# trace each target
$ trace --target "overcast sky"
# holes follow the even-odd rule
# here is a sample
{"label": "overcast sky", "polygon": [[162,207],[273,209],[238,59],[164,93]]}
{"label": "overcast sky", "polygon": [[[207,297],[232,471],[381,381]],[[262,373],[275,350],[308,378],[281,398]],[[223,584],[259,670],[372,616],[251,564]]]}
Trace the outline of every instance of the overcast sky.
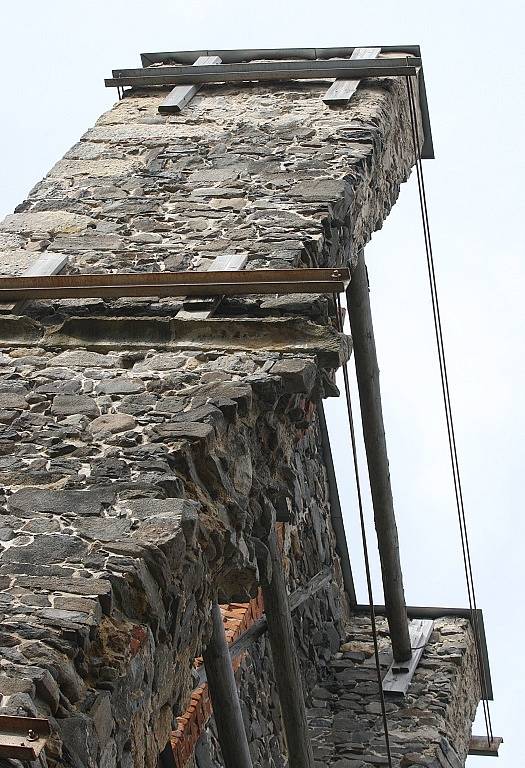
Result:
{"label": "overcast sky", "polygon": [[[436,156],[425,168],[449,369],[479,605],[484,611],[496,700],[492,708],[494,731],[505,738],[498,766],[508,768],[524,765],[520,711],[524,678],[521,650],[525,628],[523,605],[523,433],[524,429],[523,296],[525,292],[522,228],[524,193],[523,125],[525,98],[522,42],[525,13],[519,0],[492,3],[469,0],[410,1],[272,0],[256,3],[233,1],[90,0],[86,2],[29,0],[1,3],[0,32],[4,72],[0,102],[0,218],[12,208],[113,101],[116,92],[104,88],[103,79],[115,67],[138,66],[140,51],[221,48],[421,44]],[[408,604],[466,606],[467,601],[448,458],[415,181],[414,177],[404,188],[397,206],[367,249],[376,336],[382,378],[383,402]],[[342,401],[330,401],[328,408],[359,598],[366,601],[350,460]],[[382,602],[378,564],[375,559],[376,602]],[[484,758],[471,758],[469,768],[483,765]]]}

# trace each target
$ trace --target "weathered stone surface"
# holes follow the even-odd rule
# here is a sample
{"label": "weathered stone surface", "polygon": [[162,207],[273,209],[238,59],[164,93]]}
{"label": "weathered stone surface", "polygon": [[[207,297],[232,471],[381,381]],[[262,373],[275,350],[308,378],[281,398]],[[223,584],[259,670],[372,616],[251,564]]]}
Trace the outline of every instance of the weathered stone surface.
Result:
{"label": "weathered stone surface", "polygon": [[0,229],[6,232],[19,233],[31,233],[33,232],[54,234],[59,233],[75,233],[86,229],[89,224],[94,223],[91,217],[59,210],[53,211],[27,212],[8,215],[0,224]]}
{"label": "weathered stone surface", "polygon": [[78,538],[73,536],[53,535],[44,536],[35,536],[32,542],[24,542],[24,546],[11,546],[2,556],[3,562],[27,563],[42,564],[57,563],[69,560],[80,562],[87,549],[84,543]]}
{"label": "weathered stone surface", "polygon": [[4,392],[0,392],[0,409],[13,410],[24,410],[28,408],[28,404],[23,394]]}
{"label": "weathered stone surface", "polygon": [[296,392],[311,392],[316,378],[316,366],[310,361],[299,358],[297,359],[286,359],[280,360],[273,365],[270,372],[279,376],[283,379],[285,391],[293,393]]}
{"label": "weathered stone surface", "polygon": [[96,416],[100,413],[96,403],[91,397],[83,395],[57,395],[54,399],[51,408],[51,413],[58,417],[77,415]]}
{"label": "weathered stone surface", "polygon": [[118,414],[105,414],[93,420],[89,425],[89,429],[94,435],[102,432],[109,432],[113,434],[135,429],[136,421],[132,416],[120,413]]}

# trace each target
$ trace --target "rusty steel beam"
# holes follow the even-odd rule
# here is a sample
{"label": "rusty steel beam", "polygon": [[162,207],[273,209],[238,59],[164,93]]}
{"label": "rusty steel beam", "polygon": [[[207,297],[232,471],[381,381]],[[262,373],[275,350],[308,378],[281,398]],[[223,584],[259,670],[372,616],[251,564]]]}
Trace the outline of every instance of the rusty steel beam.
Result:
{"label": "rusty steel beam", "polygon": [[11,716],[1,715],[0,720],[0,758],[4,758],[25,761],[35,761],[46,744],[47,739],[51,732],[48,719],[19,716]]}
{"label": "rusty steel beam", "polygon": [[118,87],[129,86],[144,87],[160,85],[196,84],[222,82],[278,81],[298,79],[353,78],[400,76],[412,76],[417,74],[422,65],[421,58],[408,56],[400,58],[368,59],[359,60],[343,59],[304,61],[257,62],[213,65],[167,66],[112,70],[113,77],[105,79],[105,87]]}
{"label": "rusty steel beam", "polygon": [[0,302],[37,299],[90,298],[116,298],[134,296],[214,296],[218,295],[239,296],[255,294],[330,293],[342,293],[349,283],[349,270],[343,268],[331,269],[312,268],[288,270],[249,270],[237,272],[177,272],[65,275],[29,277],[0,277]]}

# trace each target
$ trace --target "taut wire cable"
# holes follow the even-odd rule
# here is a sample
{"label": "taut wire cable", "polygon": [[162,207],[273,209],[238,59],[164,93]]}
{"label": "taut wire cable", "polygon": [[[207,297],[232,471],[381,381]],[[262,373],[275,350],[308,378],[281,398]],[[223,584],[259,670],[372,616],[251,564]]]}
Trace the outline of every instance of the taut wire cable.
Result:
{"label": "taut wire cable", "polygon": [[[346,360],[342,366],[348,418],[352,449],[354,471],[358,504],[363,552],[366,576],[374,651],[375,663],[380,696],[381,710],[386,748],[389,768],[392,768],[392,760],[384,694],[383,689],[379,653],[377,627],[370,567],[362,496],[354,425],[348,369]],[[338,330],[343,334],[343,326],[341,302],[339,294],[333,294],[336,307],[336,321]]]}
{"label": "taut wire cable", "polygon": [[492,744],[493,736],[488,697],[487,682],[481,652],[481,642],[474,581],[462,488],[450,393],[436,277],[421,155],[419,131],[412,78],[407,75],[406,82],[412,134],[412,140],[414,152],[427,265],[441,382],[454,487],[467,589],[472,626],[474,635],[477,663],[488,743]]}

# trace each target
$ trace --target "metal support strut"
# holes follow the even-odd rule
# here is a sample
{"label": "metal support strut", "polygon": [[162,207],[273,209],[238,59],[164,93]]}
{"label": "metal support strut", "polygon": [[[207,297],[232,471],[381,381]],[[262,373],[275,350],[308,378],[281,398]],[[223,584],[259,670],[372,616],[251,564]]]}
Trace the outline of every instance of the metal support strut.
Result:
{"label": "metal support strut", "polygon": [[212,607],[211,615],[212,619],[212,635],[207,647],[203,654],[207,677],[221,749],[226,768],[253,768],[241,710],[236,682],[224,629],[223,621],[219,605],[214,601]]}
{"label": "metal support strut", "polygon": [[381,567],[386,609],[395,661],[407,661],[412,656],[400,559],[398,537],[393,502],[381,401],[378,366],[369,296],[369,288],[364,255],[361,251],[347,293],[349,314],[360,403],[364,439],[367,459]]}
{"label": "metal support strut", "polygon": [[286,738],[289,764],[290,768],[314,768],[313,753],[308,729],[302,682],[294,639],[292,620],[289,601],[282,569],[281,557],[278,550],[275,529],[271,529],[267,542],[272,565],[272,574],[270,583],[263,583],[262,588],[273,661]]}

